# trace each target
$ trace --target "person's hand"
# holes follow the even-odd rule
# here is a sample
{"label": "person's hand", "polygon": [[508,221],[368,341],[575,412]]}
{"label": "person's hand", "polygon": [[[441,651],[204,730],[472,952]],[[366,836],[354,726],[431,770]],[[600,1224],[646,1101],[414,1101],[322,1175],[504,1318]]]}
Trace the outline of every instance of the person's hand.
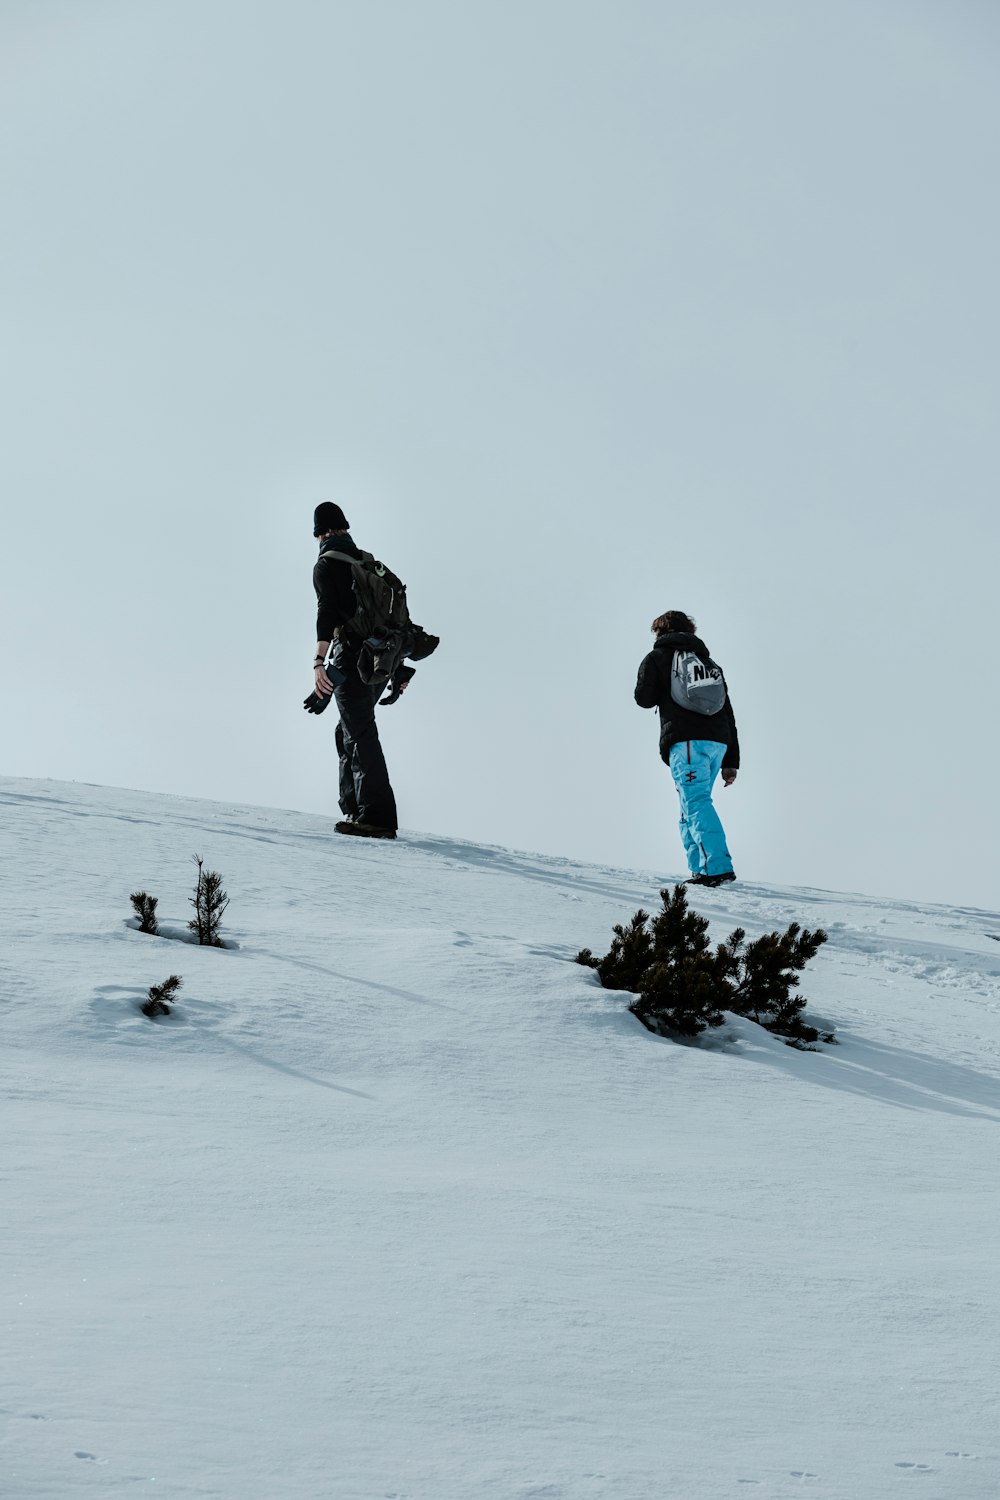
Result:
{"label": "person's hand", "polygon": [[386,696],[379,699],[379,706],[395,704],[407,688],[415,673],[415,669],[402,663],[397,666],[392,678],[386,683]]}
{"label": "person's hand", "polygon": [[738,773],[737,769],[731,768],[723,767],[721,773],[722,779],[726,787],[733,785],[737,778]]}
{"label": "person's hand", "polygon": [[316,664],[314,671],[314,683],[316,693],[322,697],[328,697],[332,695],[334,690],[334,685],[327,674],[322,664]]}

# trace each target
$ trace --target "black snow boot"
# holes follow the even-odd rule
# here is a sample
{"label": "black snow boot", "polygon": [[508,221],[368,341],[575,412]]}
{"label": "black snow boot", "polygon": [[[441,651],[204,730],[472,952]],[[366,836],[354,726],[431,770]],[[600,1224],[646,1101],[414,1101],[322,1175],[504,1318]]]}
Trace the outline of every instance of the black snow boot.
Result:
{"label": "black snow boot", "polygon": [[394,840],[397,835],[394,829],[380,827],[359,821],[353,820],[346,820],[335,823],[335,831],[340,834],[365,838]]}

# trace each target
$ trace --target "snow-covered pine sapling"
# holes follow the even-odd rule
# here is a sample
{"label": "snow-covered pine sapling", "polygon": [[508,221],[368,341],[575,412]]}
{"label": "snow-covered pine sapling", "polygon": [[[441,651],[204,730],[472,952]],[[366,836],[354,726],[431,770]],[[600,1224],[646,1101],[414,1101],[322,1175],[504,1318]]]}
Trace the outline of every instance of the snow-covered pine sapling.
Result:
{"label": "snow-covered pine sapling", "polygon": [[205,870],[201,856],[194,855],[198,870],[198,878],[194,896],[188,899],[195,909],[195,917],[188,925],[189,929],[195,932],[199,945],[224,946],[219,936],[220,920],[229,903],[227,892],[222,888],[222,878],[219,873]]}
{"label": "snow-covered pine sapling", "polygon": [[688,907],[686,888],[678,883],[671,891],[661,890],[661,910],[652,920],[652,959],[639,987],[639,995],[629,1008],[646,1027],[658,1034],[670,1032],[689,1037],[723,1025],[727,994],[725,981],[718,971],[708,940],[709,921]]}
{"label": "snow-covered pine sapling", "polygon": [[162,984],[150,986],[147,999],[141,1008],[143,1014],[150,1018],[171,1014],[170,1003],[175,1000],[177,992],[181,987],[183,982],[182,977],[175,975],[170,975]]}
{"label": "snow-covered pine sapling", "polygon": [[139,922],[139,931],[146,934],[159,935],[159,930],[156,917],[156,910],[159,899],[142,891],[131,893],[130,900]]}
{"label": "snow-covered pine sapling", "polygon": [[807,1003],[805,998],[795,993],[799,983],[798,974],[828,939],[824,929],[808,930],[792,922],[785,933],[771,932],[760,937],[741,950],[744,933],[738,929],[718,952],[726,948],[732,963],[733,989],[728,1008],[738,1014],[749,1018],[785,1039],[788,1045],[803,1047],[820,1039],[831,1043],[834,1038],[805,1023],[802,1014]]}
{"label": "snow-covered pine sapling", "polygon": [[640,908],[626,927],[618,924],[613,927],[614,936],[610,950],[602,960],[595,959],[590,949],[581,950],[574,961],[597,970],[602,984],[605,988],[635,991],[640,987],[641,980],[651,961],[651,939],[647,928],[648,914]]}
{"label": "snow-covered pine sapling", "polygon": [[604,988],[628,990],[637,996],[629,1008],[648,1029],[659,1035],[670,1032],[690,1037],[722,1024],[727,988],[719,982],[707,937],[708,921],[688,908],[685,888],[680,885],[660,891],[662,910],[651,920],[644,910],[637,911],[627,926],[615,925],[611,949],[599,960],[585,949],[576,960],[595,969]]}
{"label": "snow-covered pine sapling", "polygon": [[770,933],[746,946],[744,929],[737,929],[713,951],[708,943],[708,920],[689,909],[684,885],[660,891],[662,909],[652,920],[640,909],[627,926],[615,926],[611,950],[600,960],[585,948],[576,961],[596,970],[604,988],[628,990],[636,996],[629,1008],[651,1032],[692,1037],[723,1024],[726,1010],[750,1018],[795,1046],[803,1047],[816,1040],[834,1041],[832,1034],[821,1034],[801,1019],[806,1000],[792,993],[798,984],[797,974],[827,939],[824,930],[808,931],[793,922],[784,934]]}

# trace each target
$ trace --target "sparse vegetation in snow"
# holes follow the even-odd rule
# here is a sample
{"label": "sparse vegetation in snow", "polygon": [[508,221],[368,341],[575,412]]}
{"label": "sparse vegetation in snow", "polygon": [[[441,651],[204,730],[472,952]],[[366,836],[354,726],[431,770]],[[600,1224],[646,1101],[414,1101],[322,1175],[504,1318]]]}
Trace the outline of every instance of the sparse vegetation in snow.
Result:
{"label": "sparse vegetation in snow", "polygon": [[805,998],[796,993],[799,973],[827,939],[824,929],[808,930],[792,922],[784,933],[773,931],[747,943],[745,929],[737,928],[713,950],[708,939],[709,920],[689,908],[684,885],[661,891],[661,910],[653,917],[640,908],[627,925],[614,925],[611,949],[599,960],[588,948],[579,953],[576,961],[595,970],[604,988],[629,991],[636,996],[629,1008],[648,1029],[656,1034],[692,1037],[723,1024],[726,1011],[746,1017],[779,1036],[790,1046],[806,1047],[819,1040],[831,1043],[835,1038],[804,1022]]}
{"label": "sparse vegetation in snow", "polygon": [[130,894],[130,900],[139,923],[139,932],[155,935],[159,935],[159,929],[156,916],[156,910],[159,899],[143,891],[137,891]]}
{"label": "sparse vegetation in snow", "polygon": [[147,999],[141,1007],[142,1013],[151,1019],[171,1014],[171,1005],[183,983],[182,976],[171,975],[160,984],[150,986]]}

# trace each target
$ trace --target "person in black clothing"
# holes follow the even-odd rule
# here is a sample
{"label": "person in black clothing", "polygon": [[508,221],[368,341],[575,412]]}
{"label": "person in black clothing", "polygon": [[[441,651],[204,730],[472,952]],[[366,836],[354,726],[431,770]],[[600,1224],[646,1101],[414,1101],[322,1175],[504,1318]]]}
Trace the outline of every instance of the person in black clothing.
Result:
{"label": "person in black clothing", "polygon": [[[714,886],[736,879],[723,827],[712,801],[712,789],[720,771],[726,788],[735,782],[741,758],[735,720],[725,680],[696,632],[695,622],[682,611],[668,611],[652,622],[655,645],[640,665],[634,699],[641,708],[658,708],[660,719],[660,755],[669,767],[680,798],[680,832],[690,871],[689,883]],[[694,708],[674,679],[675,654],[691,654],[696,677],[719,684],[714,691],[723,696],[722,707],[709,714]]]}
{"label": "person in black clothing", "polygon": [[326,501],[315,509],[313,534],[320,541],[320,555],[314,568],[313,579],[318,604],[316,653],[314,661],[315,693],[320,700],[333,695],[341,718],[335,735],[340,762],[339,798],[344,820],[335,825],[337,833],[370,838],[395,839],[398,826],[396,804],[381,747],[374,708],[387,683],[371,684],[363,681],[357,669],[363,641],[347,627],[357,608],[350,564],[324,555],[331,551],[361,556],[350,535],[347,520],[340,506]]}

